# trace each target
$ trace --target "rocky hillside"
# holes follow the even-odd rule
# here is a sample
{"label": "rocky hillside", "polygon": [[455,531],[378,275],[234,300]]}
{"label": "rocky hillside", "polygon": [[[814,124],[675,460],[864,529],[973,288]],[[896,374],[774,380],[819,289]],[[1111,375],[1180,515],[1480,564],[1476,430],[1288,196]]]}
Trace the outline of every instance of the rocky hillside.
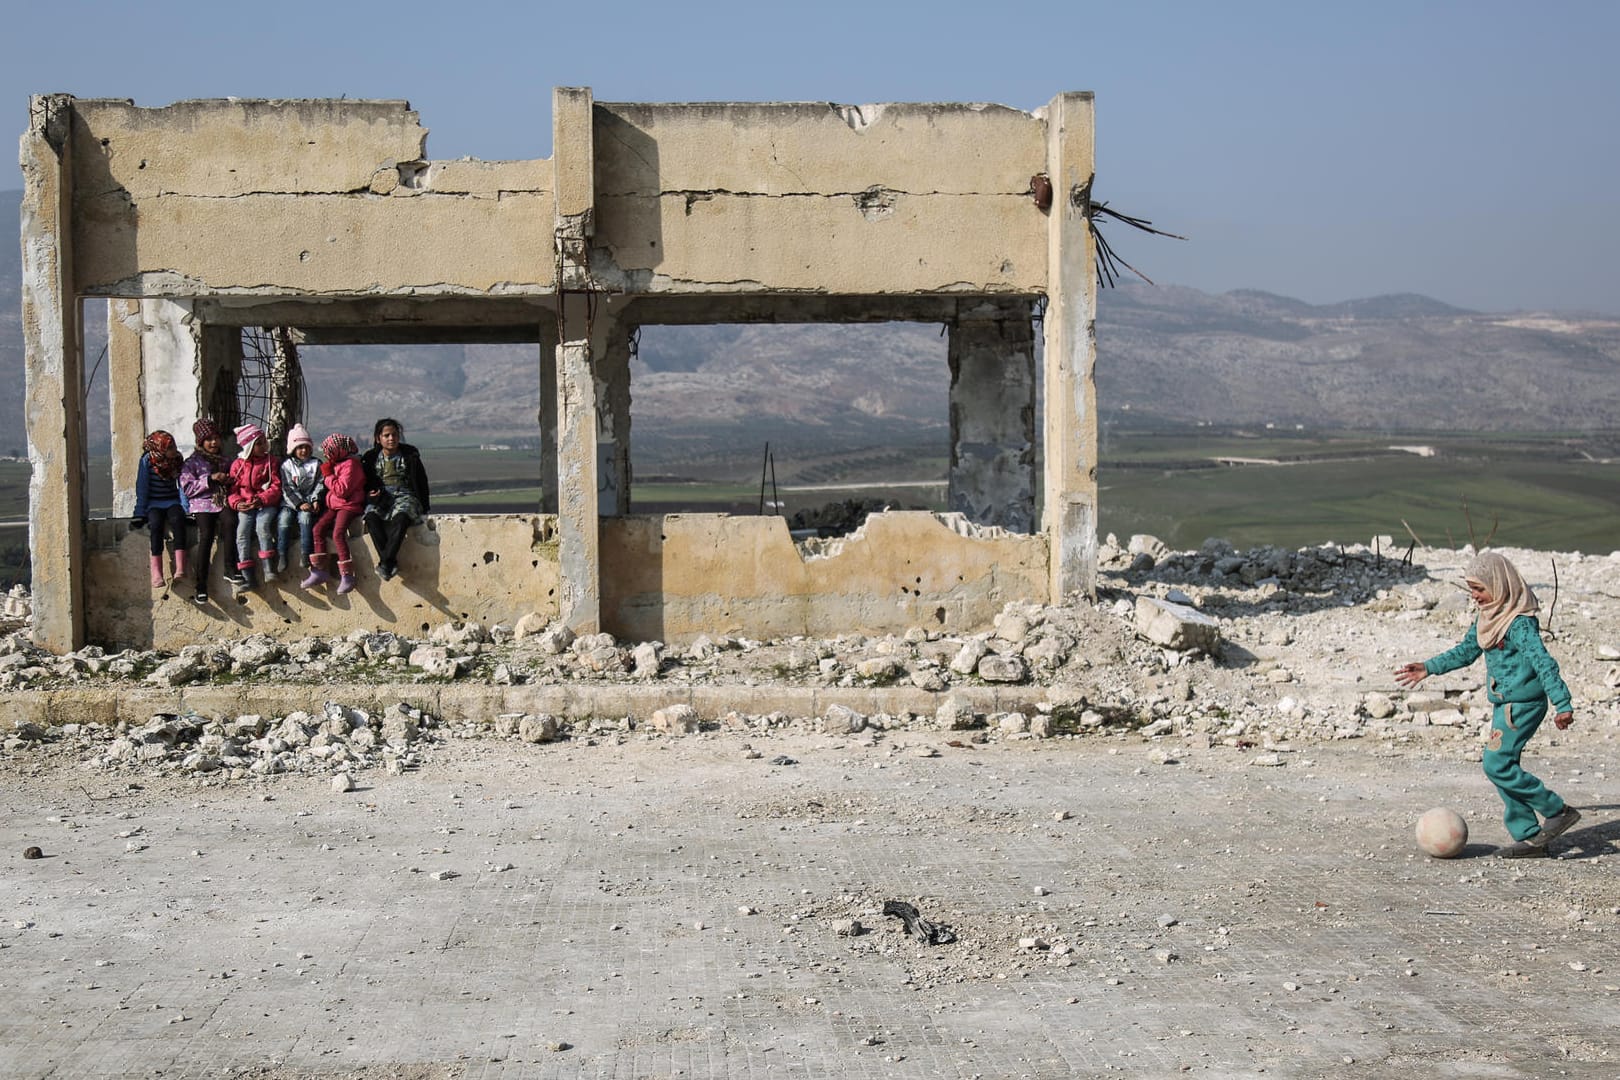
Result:
{"label": "rocky hillside", "polygon": [[[1143,423],[1286,424],[1352,429],[1544,431],[1612,427],[1620,409],[1620,317],[1473,313],[1416,295],[1385,296],[1322,306],[1246,289],[1221,295],[1134,283],[1101,293],[1098,380],[1104,414],[1126,409]],[[645,327],[634,371],[634,429],[643,448],[695,442],[725,446],[747,432],[819,432],[868,445],[940,430],[946,422],[946,344],[935,325]],[[315,426],[365,430],[383,413],[405,416],[413,429],[511,436],[533,433],[538,400],[536,350],[521,346],[381,347],[310,349],[305,363]],[[18,247],[0,244],[0,376],[15,387],[22,382]],[[19,192],[0,193],[0,233],[16,236]],[[21,397],[0,402],[0,432],[21,430]],[[93,405],[93,433],[105,429],[104,406]]]}

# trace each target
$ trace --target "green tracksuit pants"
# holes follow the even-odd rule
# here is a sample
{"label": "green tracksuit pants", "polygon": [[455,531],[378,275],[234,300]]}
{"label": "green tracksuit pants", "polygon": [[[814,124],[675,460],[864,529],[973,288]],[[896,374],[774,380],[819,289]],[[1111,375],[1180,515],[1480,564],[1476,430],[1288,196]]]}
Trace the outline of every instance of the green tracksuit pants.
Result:
{"label": "green tracksuit pants", "polygon": [[1491,735],[1482,756],[1483,771],[1496,787],[1505,806],[1504,821],[1507,831],[1515,841],[1528,839],[1540,832],[1541,824],[1536,814],[1546,818],[1560,814],[1566,805],[1563,800],[1520,764],[1521,753],[1547,714],[1548,704],[1543,700],[1538,702],[1502,702],[1494,705]]}

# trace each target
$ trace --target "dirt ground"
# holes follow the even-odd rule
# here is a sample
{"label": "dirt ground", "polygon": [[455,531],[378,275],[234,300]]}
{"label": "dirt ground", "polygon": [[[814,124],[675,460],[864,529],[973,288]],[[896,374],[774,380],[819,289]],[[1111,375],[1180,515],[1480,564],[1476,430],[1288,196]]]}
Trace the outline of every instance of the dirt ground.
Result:
{"label": "dirt ground", "polygon": [[[337,791],[328,772],[199,775],[174,765],[98,764],[105,736],[58,733],[0,753],[0,1076],[337,1077],[992,1077],[1133,1076],[1606,1077],[1620,1075],[1619,776],[1608,777],[1620,722],[1620,560],[1558,556],[1559,598],[1549,643],[1576,695],[1577,726],[1538,734],[1525,763],[1586,815],[1545,860],[1499,860],[1500,803],[1480,771],[1479,671],[1434,679],[1409,696],[1388,677],[1397,662],[1431,655],[1459,639],[1469,617],[1456,584],[1462,554],[1432,552],[1419,566],[1320,591],[1221,580],[1187,554],[1108,574],[1079,657],[1050,675],[1053,694],[1108,715],[1050,739],[984,717],[977,729],[941,731],[923,716],[832,734],[812,717],[670,735],[627,724],[579,725],[543,745],[466,722],[425,730],[408,769],[357,771],[355,790]],[[1169,656],[1132,636],[1119,602],[1176,589],[1220,619],[1222,656]],[[1416,815],[1439,804],[1463,813],[1472,835],[1461,858],[1429,859],[1412,842]],[[929,945],[882,908],[905,901],[955,939]],[[1548,601],[1549,556],[1510,552]]]}

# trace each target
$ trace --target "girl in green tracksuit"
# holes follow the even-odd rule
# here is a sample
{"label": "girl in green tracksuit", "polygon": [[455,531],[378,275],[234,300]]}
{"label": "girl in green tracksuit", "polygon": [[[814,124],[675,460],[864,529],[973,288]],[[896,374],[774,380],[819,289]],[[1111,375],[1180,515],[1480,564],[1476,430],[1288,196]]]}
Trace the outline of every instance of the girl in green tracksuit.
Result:
{"label": "girl in green tracksuit", "polygon": [[1546,715],[1550,698],[1555,726],[1562,731],[1573,722],[1571,696],[1556,662],[1544,647],[1535,613],[1540,605],[1512,563],[1498,553],[1488,552],[1477,555],[1466,571],[1465,580],[1480,613],[1459,645],[1425,661],[1407,663],[1394,672],[1403,686],[1414,687],[1430,674],[1441,674],[1470,665],[1483,654],[1486,658],[1487,696],[1493,708],[1492,730],[1482,758],[1484,772],[1496,787],[1505,805],[1504,823],[1515,842],[1496,853],[1509,858],[1547,856],[1549,841],[1578,822],[1581,814],[1520,765],[1520,755]]}

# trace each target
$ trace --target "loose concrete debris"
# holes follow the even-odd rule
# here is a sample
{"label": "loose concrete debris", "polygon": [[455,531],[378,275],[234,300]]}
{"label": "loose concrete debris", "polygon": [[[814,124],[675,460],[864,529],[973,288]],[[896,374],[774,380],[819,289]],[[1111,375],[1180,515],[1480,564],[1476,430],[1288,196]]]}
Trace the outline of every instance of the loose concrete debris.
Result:
{"label": "loose concrete debris", "polygon": [[[1150,761],[1169,766],[1208,746],[1277,755],[1308,739],[1456,739],[1476,749],[1488,717],[1479,670],[1461,671],[1406,694],[1385,677],[1394,655],[1442,648],[1460,637],[1471,614],[1456,581],[1469,552],[1428,550],[1407,565],[1362,546],[1237,551],[1219,539],[1182,553],[1140,535],[1122,546],[1110,536],[1100,547],[1100,593],[1059,607],[1011,602],[983,632],[956,636],[918,625],[901,634],[758,641],[711,632],[680,648],[574,632],[535,613],[510,628],[461,619],[444,622],[419,639],[361,629],[342,637],[279,641],[264,635],[192,645],[174,653],[95,647],[59,656],[33,646],[26,621],[0,622],[0,690],[116,691],[136,679],[162,690],[221,684],[253,685],[402,685],[448,681],[518,686],[635,685],[670,689],[672,702],[647,714],[572,718],[494,710],[445,722],[395,707],[374,715],[334,701],[316,716],[160,716],[145,724],[19,723],[0,740],[0,754],[78,753],[97,768],[174,770],[208,779],[316,773],[332,776],[374,767],[396,774],[417,766],[441,738],[503,737],[541,745],[559,739],[703,737],[707,729],[821,732],[829,738],[878,740],[897,732],[973,732],[972,739],[1137,738],[1155,744]],[[1604,558],[1558,555],[1562,591],[1556,652],[1586,718],[1620,720],[1620,674],[1609,592],[1620,554]],[[815,715],[744,711],[705,715],[680,701],[702,686],[743,687],[767,709],[772,685],[885,692],[917,711],[863,711],[852,702],[828,703]],[[1509,554],[1532,572],[1549,558],[1533,552]],[[989,704],[1004,689],[1023,696],[1017,705]],[[904,746],[909,755],[938,755],[936,746]],[[1396,633],[1416,644],[1392,646]]]}

